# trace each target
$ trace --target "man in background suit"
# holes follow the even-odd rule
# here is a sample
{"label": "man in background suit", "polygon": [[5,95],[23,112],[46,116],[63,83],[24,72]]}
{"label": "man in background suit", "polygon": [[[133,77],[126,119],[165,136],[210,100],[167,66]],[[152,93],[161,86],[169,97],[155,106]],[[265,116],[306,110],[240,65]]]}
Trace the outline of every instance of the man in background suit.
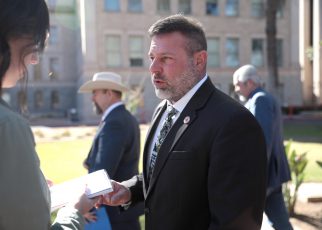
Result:
{"label": "man in background suit", "polygon": [[240,99],[245,102],[245,106],[255,117],[261,126],[265,136],[267,150],[268,168],[268,182],[265,212],[271,222],[272,222],[274,229],[281,230],[288,230],[293,229],[289,221],[289,217],[287,211],[284,201],[282,190],[282,184],[290,180],[291,179],[289,166],[288,163],[283,142],[283,134],[281,109],[275,98],[261,87],[261,80],[255,67],[251,65],[244,65],[235,71],[233,78],[233,83],[235,87],[235,92],[240,95]]}
{"label": "man in background suit", "polygon": [[251,230],[260,229],[265,198],[266,182],[266,165],[265,142],[261,129],[255,119],[243,106],[215,88],[206,72],[207,58],[207,44],[204,32],[199,22],[182,15],[174,15],[157,21],[149,30],[151,41],[149,53],[151,78],[157,96],[163,100],[157,108],[153,117],[151,127],[148,133],[144,149],[143,164],[143,175],[139,175],[121,183],[113,182],[114,191],[104,196],[103,203],[110,205],[130,206],[141,200],[145,200],[145,230],[177,230],[181,229],[198,230],[231,229],[244,229]]}
{"label": "man in background suit", "polygon": [[[121,76],[111,72],[101,72],[95,74],[92,80],[85,83],[80,87],[79,92],[84,93],[92,93],[92,100],[97,113],[102,115],[100,125],[87,158],[84,162],[84,166],[87,168],[89,173],[102,169],[106,170],[112,180],[124,180],[137,174],[138,172],[138,164],[140,153],[140,133],[138,123],[135,117],[126,109],[122,99],[122,93],[128,90],[121,82]],[[140,230],[139,220],[138,222],[139,215],[143,213],[143,208],[138,206],[127,212],[120,213],[117,207],[105,207],[110,220],[113,230],[124,230],[128,229],[135,230]]]}

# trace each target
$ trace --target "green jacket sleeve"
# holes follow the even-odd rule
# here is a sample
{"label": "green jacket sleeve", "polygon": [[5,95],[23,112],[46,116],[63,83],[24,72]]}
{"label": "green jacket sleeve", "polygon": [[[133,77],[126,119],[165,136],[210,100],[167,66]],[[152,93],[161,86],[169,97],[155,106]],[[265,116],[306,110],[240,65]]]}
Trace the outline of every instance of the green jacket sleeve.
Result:
{"label": "green jacket sleeve", "polygon": [[57,216],[52,226],[51,225],[51,230],[80,230],[84,229],[84,225],[85,223],[84,219],[80,213],[75,209],[68,207],[64,207],[58,211]]}
{"label": "green jacket sleeve", "polygon": [[0,105],[0,151],[1,155],[0,168],[0,178],[1,184],[0,195],[1,199],[0,220],[0,229],[6,229],[10,230],[19,229],[26,229],[41,230],[50,228],[50,214],[48,198],[48,188],[45,187],[39,166],[39,160],[35,150],[35,145],[30,128],[26,121],[17,114]]}

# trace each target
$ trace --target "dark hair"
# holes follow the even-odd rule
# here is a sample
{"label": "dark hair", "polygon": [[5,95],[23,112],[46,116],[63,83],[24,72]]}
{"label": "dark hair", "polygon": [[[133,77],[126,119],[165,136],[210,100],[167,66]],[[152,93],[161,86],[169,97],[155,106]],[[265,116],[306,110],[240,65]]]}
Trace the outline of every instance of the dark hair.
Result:
{"label": "dark hair", "polygon": [[[20,60],[23,60],[25,56],[31,52],[35,52],[35,50],[29,48],[32,46],[36,46],[38,52],[43,51],[48,32],[49,32],[49,14],[47,6],[44,0],[0,0],[0,89],[1,91],[3,78],[10,65],[11,54],[9,44],[9,40],[23,37],[32,39],[32,43],[30,44],[22,50]],[[26,66],[25,68],[25,75],[26,73]]]}
{"label": "dark hair", "polygon": [[176,14],[159,20],[152,25],[148,30],[150,37],[157,35],[178,32],[185,36],[188,40],[186,47],[187,52],[191,55],[196,52],[203,50],[207,50],[207,42],[204,31],[200,22],[192,18],[190,18],[180,14]]}
{"label": "dark hair", "polygon": [[112,91],[118,98],[122,98],[122,92],[121,91],[113,90]]}
{"label": "dark hair", "polygon": [[117,90],[109,89],[102,89],[103,93],[106,94],[108,90],[109,90],[119,98],[122,98],[122,92]]}

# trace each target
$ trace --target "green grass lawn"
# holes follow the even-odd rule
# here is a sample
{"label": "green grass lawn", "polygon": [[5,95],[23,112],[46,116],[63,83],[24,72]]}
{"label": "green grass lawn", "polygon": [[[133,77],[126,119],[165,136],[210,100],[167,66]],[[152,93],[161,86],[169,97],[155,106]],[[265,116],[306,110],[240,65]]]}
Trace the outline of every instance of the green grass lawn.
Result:
{"label": "green grass lawn", "polygon": [[[59,183],[69,179],[71,179],[87,173],[81,164],[87,155],[90,148],[91,147],[92,137],[88,137],[83,139],[66,141],[43,142],[37,143],[36,148],[41,161],[41,167],[46,177],[55,183]],[[322,182],[322,170],[316,163],[317,160],[322,161],[322,136],[321,138],[321,142],[306,142],[296,139],[292,143],[292,147],[299,153],[308,152],[307,155],[309,162],[306,171],[305,181]],[[291,131],[287,130],[286,140],[290,139],[293,137],[297,137],[299,132],[293,131],[296,129],[291,127]],[[144,143],[147,127],[145,126],[141,126],[141,150]],[[141,158],[139,167],[142,172],[142,160]],[[303,128],[299,131],[308,135]],[[310,131],[315,127],[309,127]],[[318,131],[315,135],[321,135]]]}
{"label": "green grass lawn", "polygon": [[308,122],[299,121],[295,121],[289,120],[284,123],[284,133],[285,139],[293,138],[304,139],[308,137],[315,138],[317,138],[318,142],[322,144],[322,121]]}
{"label": "green grass lawn", "polygon": [[285,140],[292,140],[292,146],[291,148],[295,150],[299,154],[307,152],[308,162],[305,172],[305,182],[322,182],[322,168],[317,165],[316,160],[322,161],[322,121],[317,121],[319,120],[313,121],[289,120],[284,123],[284,136]]}
{"label": "green grass lawn", "polygon": [[322,182],[322,169],[316,162],[317,160],[322,161],[322,144],[320,143],[313,143],[307,142],[309,143],[297,142],[293,141],[291,149],[295,149],[298,154],[302,153],[307,152],[308,162],[308,164],[305,170],[305,182]]}
{"label": "green grass lawn", "polygon": [[82,166],[83,161],[87,155],[90,148],[92,139],[90,138],[80,140],[51,142],[37,143],[36,147],[41,163],[41,168],[46,178],[51,180],[55,183],[59,183],[79,176],[84,175],[88,172]]}
{"label": "green grass lawn", "polygon": [[[41,164],[41,168],[46,178],[51,180],[55,183],[60,183],[67,180],[86,174],[87,170],[84,169],[82,165],[85,158],[86,158],[91,146],[93,137],[88,137],[83,139],[70,140],[66,141],[61,141],[58,139],[54,141],[50,142],[39,142],[36,144],[36,148]],[[141,129],[141,150],[143,147],[145,138],[147,130],[147,126],[142,124]],[[139,171],[142,172],[142,153],[139,165]]]}

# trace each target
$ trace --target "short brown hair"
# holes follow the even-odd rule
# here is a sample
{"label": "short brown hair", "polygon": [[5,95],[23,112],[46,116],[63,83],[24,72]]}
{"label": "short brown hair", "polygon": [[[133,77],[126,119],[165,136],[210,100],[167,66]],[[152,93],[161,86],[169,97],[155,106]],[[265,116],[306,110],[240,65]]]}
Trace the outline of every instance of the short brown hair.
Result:
{"label": "short brown hair", "polygon": [[188,40],[186,47],[187,52],[191,55],[196,52],[203,50],[207,50],[207,42],[203,28],[200,22],[192,18],[187,17],[181,14],[177,14],[159,20],[150,27],[148,31],[150,37],[157,35],[165,34],[169,33],[178,32],[185,36]]}

